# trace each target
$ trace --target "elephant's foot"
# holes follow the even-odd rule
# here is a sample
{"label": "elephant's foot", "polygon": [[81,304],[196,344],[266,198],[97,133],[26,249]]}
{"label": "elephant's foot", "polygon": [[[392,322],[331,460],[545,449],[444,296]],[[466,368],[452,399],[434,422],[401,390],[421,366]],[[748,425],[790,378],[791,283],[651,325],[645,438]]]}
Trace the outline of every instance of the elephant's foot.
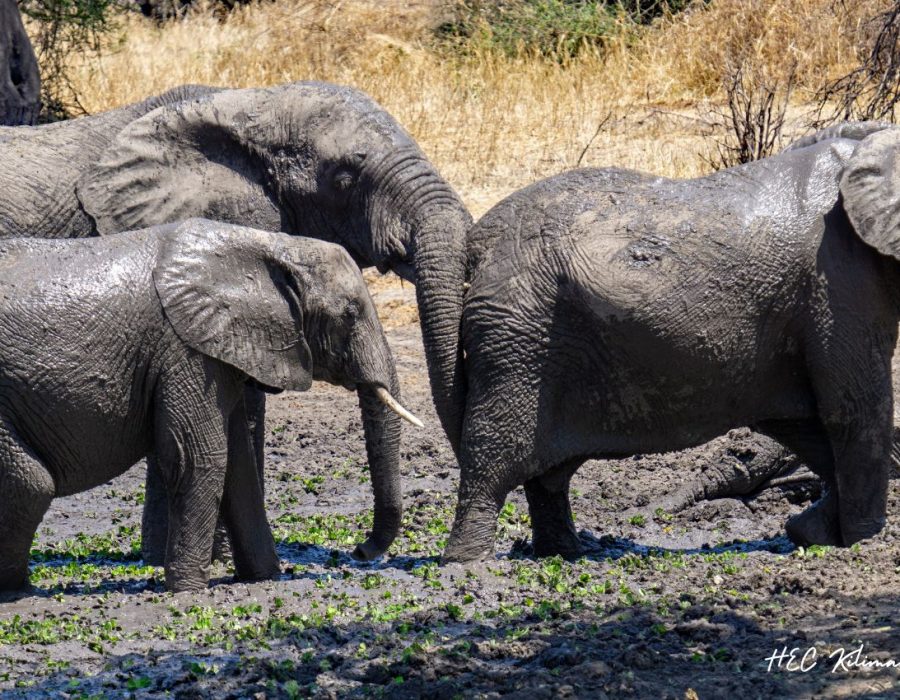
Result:
{"label": "elephant's foot", "polygon": [[280,563],[278,565],[249,572],[243,572],[235,574],[234,580],[238,582],[250,582],[276,580],[280,580],[282,573]]}
{"label": "elephant's foot", "polygon": [[536,557],[560,556],[566,559],[577,559],[583,552],[583,546],[578,535],[573,532],[567,530],[550,533],[545,532],[540,535],[537,531],[533,531],[533,552]]}
{"label": "elephant's foot", "polygon": [[843,546],[850,546],[858,542],[876,535],[881,531],[886,523],[886,519],[883,515],[874,517],[870,514],[866,514],[865,516],[857,518],[853,518],[846,515],[842,518],[841,527],[841,537]]}
{"label": "elephant's foot", "polygon": [[370,536],[363,542],[357,545],[351,554],[352,558],[358,561],[365,562],[372,561],[378,558],[384,554],[388,547],[376,541],[376,539]]}
{"label": "elephant's foot", "polygon": [[524,488],[528,502],[533,534],[533,554],[538,557],[559,556],[569,559],[577,558],[582,552],[583,548],[575,527],[568,495],[570,478],[574,468],[573,464],[554,470],[525,482]]}
{"label": "elephant's foot", "polygon": [[498,508],[477,510],[471,509],[462,517],[459,511],[442,558],[442,563],[465,563],[489,558],[493,556],[494,546],[494,539]]}
{"label": "elephant's foot", "polygon": [[24,566],[12,567],[5,569],[0,569],[0,591],[24,591],[30,589],[29,577],[29,573],[27,565]]}
{"label": "elephant's foot", "polygon": [[788,536],[796,545],[806,547],[812,545],[840,546],[844,544],[841,534],[838,516],[837,500],[834,490],[830,490],[821,499],[801,513],[790,518],[786,524],[786,531]]}

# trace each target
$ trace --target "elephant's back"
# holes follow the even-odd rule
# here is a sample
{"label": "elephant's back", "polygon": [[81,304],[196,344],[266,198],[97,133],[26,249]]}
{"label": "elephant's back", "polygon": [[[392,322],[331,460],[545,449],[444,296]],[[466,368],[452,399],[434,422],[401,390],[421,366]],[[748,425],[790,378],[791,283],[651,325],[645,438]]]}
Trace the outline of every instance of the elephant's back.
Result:
{"label": "elephant's back", "polygon": [[5,194],[0,200],[0,238],[27,236],[45,238],[64,238],[91,235],[91,222],[79,206],[75,190],[78,179],[95,163],[117,133],[130,119],[126,113],[111,112],[59,123],[34,127],[19,127],[0,130],[0,186]]}
{"label": "elephant's back", "polygon": [[151,275],[158,248],[156,231],[150,229],[120,234],[112,237],[65,240],[20,238],[0,240],[0,311],[9,321],[16,317],[19,323],[28,324],[28,315],[56,314],[88,314],[114,300],[137,293],[141,288],[152,285]]}
{"label": "elephant's back", "polygon": [[134,120],[158,108],[169,104],[201,98],[217,90],[203,86],[185,85],[138,103],[98,114],[40,126],[0,128],[0,189],[4,194],[0,201],[0,237],[76,238],[93,235],[93,222],[81,208],[76,195],[76,185],[102,157],[104,153],[121,131]]}

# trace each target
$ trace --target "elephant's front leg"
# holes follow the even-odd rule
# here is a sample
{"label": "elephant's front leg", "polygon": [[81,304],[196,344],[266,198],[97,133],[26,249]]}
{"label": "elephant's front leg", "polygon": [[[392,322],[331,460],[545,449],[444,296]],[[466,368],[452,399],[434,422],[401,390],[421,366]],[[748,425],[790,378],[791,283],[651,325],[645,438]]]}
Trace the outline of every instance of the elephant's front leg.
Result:
{"label": "elephant's front leg", "polygon": [[533,549],[536,557],[559,555],[568,558],[574,558],[580,554],[582,547],[574,524],[569,497],[569,487],[572,475],[580,464],[580,459],[577,463],[564,465],[548,471],[540,476],[530,479],[524,483],[533,533]]}
{"label": "elephant's front leg", "polygon": [[888,486],[893,434],[893,400],[890,376],[890,358],[871,358],[869,362],[852,364],[847,362],[828,364],[835,370],[816,377],[820,417],[833,451],[833,486],[820,501],[788,523],[788,532],[792,540],[799,544],[841,545],[848,546],[877,534],[885,524]]}
{"label": "elephant's front leg", "polygon": [[237,578],[243,580],[257,580],[277,578],[280,574],[280,562],[275,550],[274,542],[265,511],[262,481],[258,472],[251,432],[248,427],[246,403],[242,398],[233,411],[229,421],[228,450],[228,463],[221,512],[230,536]]}
{"label": "elephant's front leg", "polygon": [[220,439],[216,439],[214,445],[200,445],[194,437],[184,432],[173,438],[172,444],[159,455],[159,462],[166,484],[169,500],[169,530],[165,563],[166,589],[173,591],[195,590],[204,588],[208,585],[214,531],[224,484],[227,461],[226,439],[223,426]]}
{"label": "elephant's front leg", "polygon": [[[142,515],[142,558],[146,564],[154,566],[163,566],[165,561],[168,531],[168,499],[164,481],[155,456],[151,454],[147,458],[147,471],[145,487],[145,500]],[[247,425],[244,431],[249,430],[252,442],[252,456],[256,472],[262,488],[264,476],[265,420],[265,393],[247,384],[244,391]],[[220,517],[217,523],[214,538],[212,560],[227,562],[232,557],[229,538],[224,519]]]}
{"label": "elephant's front leg", "polygon": [[168,496],[168,532],[165,564],[166,588],[173,591],[202,589],[208,584],[214,532],[224,487],[228,457],[228,419],[240,400],[243,385],[234,371],[211,362],[198,355],[189,355],[162,376],[157,386],[154,434],[154,450]]}

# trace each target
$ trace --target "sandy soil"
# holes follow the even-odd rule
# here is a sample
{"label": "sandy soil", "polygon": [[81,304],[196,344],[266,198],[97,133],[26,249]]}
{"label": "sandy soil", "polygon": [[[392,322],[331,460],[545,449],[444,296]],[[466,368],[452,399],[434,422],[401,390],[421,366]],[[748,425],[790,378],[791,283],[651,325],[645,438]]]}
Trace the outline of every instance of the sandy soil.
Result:
{"label": "sandy soil", "polygon": [[794,550],[783,536],[785,518],[804,507],[809,492],[799,487],[770,488],[752,497],[703,502],[675,515],[655,510],[654,505],[706,466],[711,447],[690,453],[587,463],[573,479],[573,508],[589,553],[575,562],[530,557],[527,510],[521,489],[511,496],[501,518],[495,559],[468,566],[437,566],[452,518],[457,472],[430,402],[411,288],[383,281],[372,287],[386,315],[407,404],[428,423],[425,430],[405,430],[403,454],[406,515],[403,533],[384,560],[363,566],[347,556],[371,520],[371,500],[355,396],[341,389],[319,385],[306,394],[284,394],[269,401],[266,498],[285,572],[279,582],[233,584],[226,568],[218,566],[212,587],[199,593],[172,595],[163,591],[161,570],[143,567],[138,557],[143,468],[138,467],[108,485],[54,503],[35,541],[32,593],[0,602],[0,693],[5,697],[440,697],[638,697],[681,698],[760,697],[897,697],[900,693],[899,668],[863,668],[858,662],[900,663],[900,479],[892,479],[889,525],[879,537],[849,549]]}

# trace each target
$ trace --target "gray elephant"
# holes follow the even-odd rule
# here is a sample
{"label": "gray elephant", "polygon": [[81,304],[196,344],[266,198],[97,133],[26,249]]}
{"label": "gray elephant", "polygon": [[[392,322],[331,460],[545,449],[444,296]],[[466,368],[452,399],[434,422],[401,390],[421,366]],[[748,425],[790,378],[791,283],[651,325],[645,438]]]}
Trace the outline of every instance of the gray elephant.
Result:
{"label": "gray elephant", "polygon": [[25,585],[29,550],[36,530],[52,499],[88,489],[119,475],[148,453],[156,456],[169,493],[169,528],[165,567],[167,588],[176,591],[206,586],[219,503],[232,540],[236,574],[245,580],[277,576],[279,568],[251,448],[244,405],[244,387],[249,381],[270,391],[308,389],[314,378],[358,389],[376,501],[373,533],[354,553],[365,560],[383,553],[398,532],[402,510],[398,463],[399,419],[389,408],[415,421],[393,398],[398,386],[390,351],[361,274],[344,249],[333,244],[196,219],[181,223],[81,241],[11,240],[0,243],[0,582],[1,590]]}
{"label": "gray elephant", "polygon": [[40,91],[40,77],[37,61],[31,43],[23,25],[16,0],[0,0],[0,125],[10,125],[33,124],[36,120],[41,108]]}
{"label": "gray elephant", "polygon": [[875,126],[818,136],[783,154],[693,180],[672,180],[616,169],[573,171],[538,183],[511,195],[485,215],[470,233],[471,288],[465,302],[462,330],[468,380],[458,508],[445,556],[448,561],[469,560],[492,552],[497,513],[510,489],[525,484],[536,554],[574,555],[580,549],[568,499],[569,478],[584,460],[675,450],[698,445],[734,427],[748,425],[793,450],[824,482],[824,497],[787,523],[788,535],[799,544],[849,545],[879,532],[884,525],[892,430],[891,360],[897,338],[900,279],[900,130]]}
{"label": "gray elephant", "polygon": [[[459,328],[465,277],[465,234],[472,221],[462,202],[396,121],[368,97],[353,89],[318,83],[296,83],[265,89],[220,90],[187,85],[130,107],[50,126],[0,130],[0,236],[81,237],[150,226],[196,216],[323,239],[344,245],[358,265],[391,269],[416,286],[425,351],[438,415],[455,448],[459,442],[463,388]],[[149,476],[144,536],[146,560],[158,562],[165,543],[163,496]],[[263,422],[259,402],[250,401],[257,457],[261,463]]]}

